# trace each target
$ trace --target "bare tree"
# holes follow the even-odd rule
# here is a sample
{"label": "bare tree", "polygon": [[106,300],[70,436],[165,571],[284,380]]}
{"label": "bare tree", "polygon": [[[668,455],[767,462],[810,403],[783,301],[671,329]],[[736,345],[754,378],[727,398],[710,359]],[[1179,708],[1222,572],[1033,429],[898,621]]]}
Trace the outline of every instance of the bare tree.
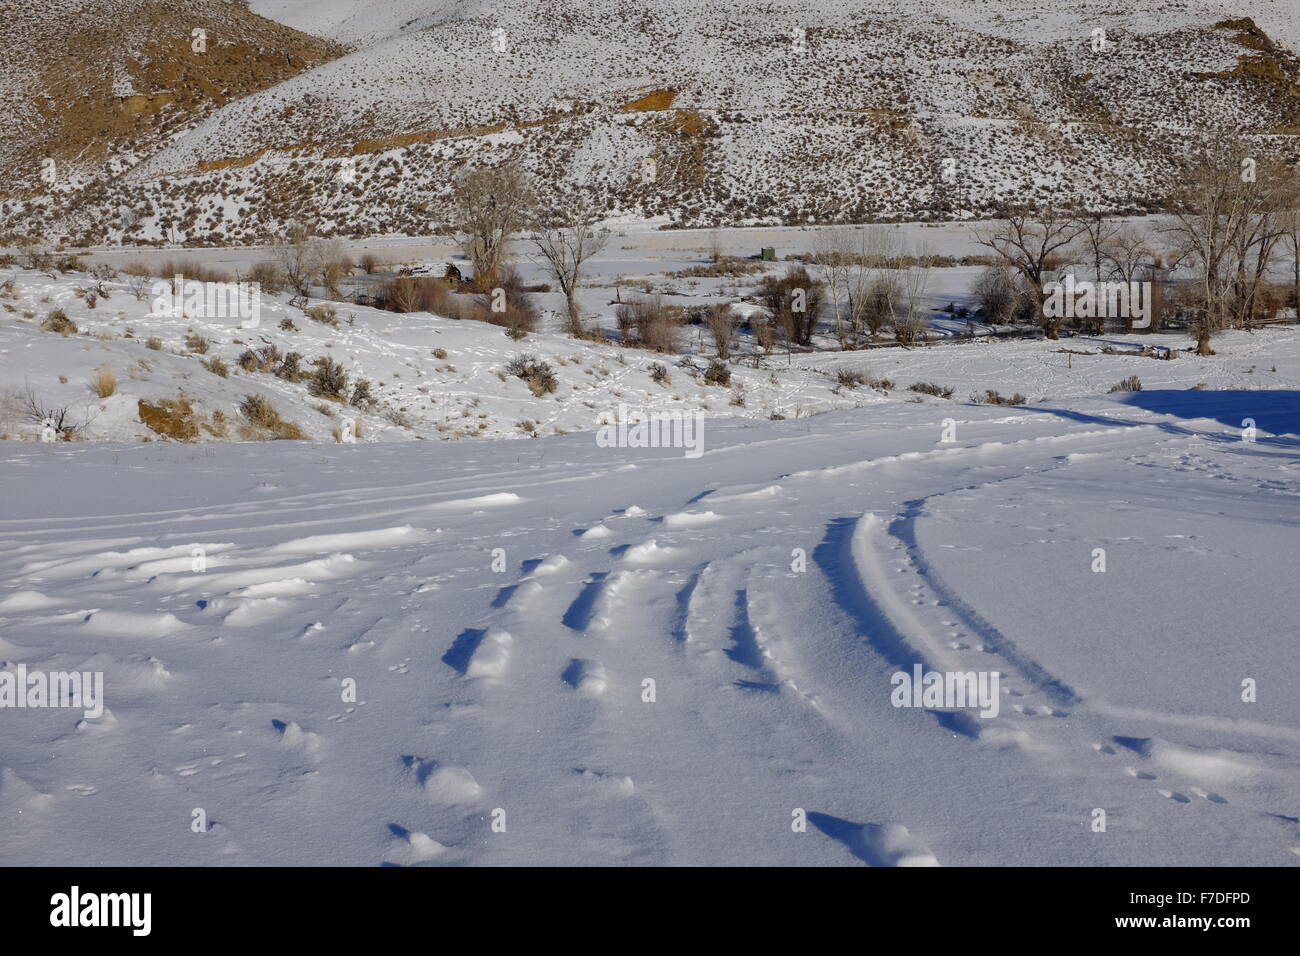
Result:
{"label": "bare tree", "polygon": [[512,237],[529,222],[535,200],[531,186],[525,174],[518,166],[510,163],[495,167],[484,167],[470,171],[456,181],[453,200],[456,223],[462,248],[475,270],[474,281],[482,291],[493,287],[508,255],[508,246]]}
{"label": "bare tree", "polygon": [[847,348],[851,330],[851,323],[846,324],[848,309],[842,306],[842,298],[849,297],[850,283],[856,256],[852,237],[840,229],[830,229],[817,234],[814,243],[814,257],[822,272],[833,318],[835,334],[842,350]]}
{"label": "bare tree", "polygon": [[897,270],[900,265],[897,253],[897,244],[893,230],[876,226],[859,232],[854,263],[849,280],[849,300],[848,319],[856,344],[860,344],[860,338],[865,328],[874,337],[892,321],[897,303],[901,300],[902,290],[897,278]]}
{"label": "bare tree", "polygon": [[1076,223],[1091,255],[1090,263],[1093,267],[1093,280],[1099,282],[1103,281],[1103,263],[1106,257],[1106,249],[1111,239],[1121,231],[1121,224],[1098,212],[1083,214],[1076,218]]}
{"label": "bare tree", "polygon": [[903,273],[901,285],[903,292],[901,312],[894,317],[895,338],[903,345],[915,344],[924,332],[925,321],[924,296],[928,285],[932,262],[932,257],[928,250],[921,248],[917,252],[913,261]]}
{"label": "bare tree", "polygon": [[566,299],[569,331],[571,335],[580,336],[584,333],[579,302],[577,296],[582,283],[586,264],[606,247],[609,236],[608,230],[595,228],[596,217],[589,207],[569,202],[539,218],[535,242],[546,269],[555,280]]}
{"label": "bare tree", "polygon": [[1177,199],[1173,224],[1166,230],[1171,236],[1178,261],[1194,271],[1194,293],[1190,296],[1191,328],[1200,355],[1212,355],[1211,337],[1223,329],[1245,325],[1254,319],[1259,303],[1259,292],[1277,245],[1284,235],[1285,176],[1271,168],[1258,170],[1249,150],[1241,143],[1229,140],[1212,143],[1186,176],[1186,185]]}
{"label": "bare tree", "polygon": [[1267,184],[1257,183],[1258,193],[1254,198],[1254,210],[1247,220],[1247,228],[1240,233],[1235,254],[1237,271],[1233,283],[1234,323],[1242,327],[1250,327],[1264,313],[1268,274],[1276,252],[1281,246],[1285,232],[1286,210],[1275,180]]}
{"label": "bare tree", "polygon": [[[1119,281],[1130,285],[1138,280],[1138,276],[1149,271],[1154,264],[1152,251],[1146,235],[1134,228],[1127,226],[1109,236],[1104,242],[1102,249],[1103,258],[1110,268],[1110,274],[1117,276]],[[1134,332],[1132,315],[1126,317],[1126,332]],[[1146,331],[1156,331],[1151,324]]]}
{"label": "bare tree", "polygon": [[1296,323],[1300,325],[1300,190],[1293,190],[1289,196],[1291,208],[1287,209],[1282,220],[1283,240],[1282,245],[1291,259],[1291,271],[1292,289],[1290,297]]}
{"label": "bare tree", "polygon": [[1057,267],[1059,258],[1083,230],[1078,221],[1060,214],[1050,207],[1039,212],[1017,208],[1006,210],[998,227],[976,238],[979,243],[993,250],[1034,289],[1038,298],[1037,311],[1046,339],[1058,339],[1059,319],[1048,315],[1043,307],[1047,294],[1045,286]]}
{"label": "bare tree", "polygon": [[350,275],[355,267],[343,244],[337,239],[317,240],[314,252],[315,266],[319,274],[321,283],[330,298],[341,299],[339,283]]}
{"label": "bare tree", "polygon": [[305,298],[309,295],[312,281],[319,264],[319,248],[313,240],[309,229],[301,223],[292,222],[287,225],[284,238],[273,247],[273,255],[284,275],[286,282],[298,297]]}
{"label": "bare tree", "polygon": [[718,264],[723,260],[722,242],[721,231],[716,227],[711,229],[708,235],[708,252],[711,263]]}

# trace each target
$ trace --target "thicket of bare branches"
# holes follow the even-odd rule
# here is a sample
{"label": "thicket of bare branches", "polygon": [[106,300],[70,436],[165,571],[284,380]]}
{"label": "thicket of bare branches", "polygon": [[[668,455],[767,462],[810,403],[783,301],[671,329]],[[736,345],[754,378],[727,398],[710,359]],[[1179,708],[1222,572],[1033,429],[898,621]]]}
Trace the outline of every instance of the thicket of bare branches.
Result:
{"label": "thicket of bare branches", "polygon": [[810,346],[825,302],[825,284],[811,276],[806,268],[800,266],[791,268],[784,277],[767,279],[758,291],[759,299],[769,311],[777,328],[782,332],[787,342],[802,346]]}
{"label": "thicket of bare branches", "polygon": [[731,357],[738,325],[737,317],[729,305],[717,305],[709,308],[704,320],[714,344],[719,359],[726,361]]}
{"label": "thicket of bare branches", "polygon": [[903,345],[913,345],[924,337],[925,321],[924,296],[928,286],[931,268],[929,257],[923,250],[917,257],[916,262],[903,270],[901,281],[903,295],[900,310],[894,315],[893,324],[896,340]]}
{"label": "thicket of bare branches", "polygon": [[523,283],[515,269],[504,265],[497,273],[497,286],[483,291],[476,297],[473,318],[503,327],[512,339],[520,339],[535,329],[539,314],[526,293]]}
{"label": "thicket of bare branches", "polygon": [[1016,315],[1018,300],[1022,292],[1017,285],[1016,275],[1006,266],[987,266],[981,273],[973,290],[975,300],[985,322],[992,325],[998,325],[1011,322]]}
{"label": "thicket of bare branches", "polygon": [[664,307],[660,296],[647,296],[619,305],[615,313],[624,343],[664,353],[677,353],[680,348],[680,318],[675,311]]}
{"label": "thicket of bare branches", "polygon": [[259,276],[255,281],[270,281],[274,285],[284,284],[299,298],[308,298],[314,282],[319,281],[330,297],[340,298],[338,283],[352,271],[353,265],[340,240],[314,237],[306,224],[290,223],[283,239],[273,246],[273,262],[259,263],[253,269]]}

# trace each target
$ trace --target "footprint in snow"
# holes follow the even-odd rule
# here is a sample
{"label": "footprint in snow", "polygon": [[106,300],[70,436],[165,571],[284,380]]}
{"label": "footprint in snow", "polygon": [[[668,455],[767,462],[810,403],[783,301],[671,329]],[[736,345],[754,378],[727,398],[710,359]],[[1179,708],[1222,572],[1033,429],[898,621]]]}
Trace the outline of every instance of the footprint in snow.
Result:
{"label": "footprint in snow", "polygon": [[409,830],[396,824],[390,824],[388,828],[392,836],[393,857],[401,864],[424,862],[440,857],[448,851],[447,847],[422,832]]}
{"label": "footprint in snow", "polygon": [[466,768],[442,763],[436,760],[406,755],[402,760],[408,769],[414,771],[416,779],[431,802],[446,806],[452,806],[473,803],[482,795],[482,788]]}
{"label": "footprint in snow", "polygon": [[940,865],[932,851],[905,826],[897,823],[877,824],[857,824],[825,814],[814,812],[808,814],[808,820],[821,831],[842,843],[857,857],[873,867],[935,867]]}
{"label": "footprint in snow", "polygon": [[587,696],[599,696],[604,694],[608,687],[608,679],[604,666],[599,661],[576,659],[572,659],[562,675],[562,679],[580,694]]}
{"label": "footprint in snow", "polygon": [[1156,775],[1144,771],[1140,771],[1132,767],[1126,767],[1125,770],[1129,775],[1142,780],[1153,781],[1159,779]]}

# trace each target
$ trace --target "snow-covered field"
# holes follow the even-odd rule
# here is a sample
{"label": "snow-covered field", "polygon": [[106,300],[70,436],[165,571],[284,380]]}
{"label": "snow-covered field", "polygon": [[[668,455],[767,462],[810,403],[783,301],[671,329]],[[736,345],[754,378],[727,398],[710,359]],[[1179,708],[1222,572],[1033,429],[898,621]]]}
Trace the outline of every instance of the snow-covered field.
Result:
{"label": "snow-covered field", "polygon": [[[337,304],[337,328],[266,296],[258,326],[151,312],[120,277],[88,308],[88,275],[0,270],[0,548],[0,674],[103,673],[103,708],[12,708],[0,677],[0,864],[103,864],[1300,864],[1300,658],[1295,654],[1297,505],[1300,495],[1300,327],[1216,335],[1216,355],[1156,362],[1139,349],[1187,349],[1185,334],[957,341],[965,325],[936,312],[949,301],[967,305],[976,266],[936,269],[926,296],[936,343],[921,348],[775,353],[755,363],[744,335],[729,387],[702,381],[713,348],[692,329],[683,343],[691,361],[563,335],[557,294],[541,294],[542,329],[515,343],[493,325]],[[614,299],[647,281],[672,304],[741,303],[757,279],[680,277],[703,260],[710,236],[628,229],[596,263],[582,306],[595,325],[611,326]],[[265,346],[333,359],[373,385],[378,404],[365,410],[313,396],[303,382],[238,367],[241,351]],[[703,449],[610,447],[598,431],[620,409],[702,416]],[[994,706],[895,706],[893,674],[921,670],[998,679]],[[259,394],[312,441],[242,441],[240,402]],[[77,441],[42,443],[21,405],[28,389],[44,407],[69,407]],[[142,420],[142,403],[187,402],[194,442],[172,442]],[[810,248],[804,230],[726,232],[727,253],[774,243],[783,256]],[[551,362],[559,387],[539,397],[501,369],[518,353]],[[908,239],[957,257],[971,251],[966,227],[912,227]],[[234,271],[267,257],[265,249],[157,253]],[[396,263],[450,254],[422,239],[364,244]],[[838,385],[841,367],[893,380],[893,390]],[[1014,408],[969,403],[986,388],[1026,397]],[[69,336],[40,328],[55,308],[78,326]],[[118,378],[112,395],[92,394],[92,379],[106,367]],[[907,391],[913,381],[953,387],[952,400]],[[90,262],[148,258],[134,251],[94,250]],[[1109,391],[1134,374],[1142,391]],[[349,421],[357,441],[335,441]]]}
{"label": "snow-covered field", "polygon": [[[1300,405],[1294,391],[1160,391],[1005,408],[894,403],[786,422],[708,421],[706,454],[598,447],[589,433],[524,442],[327,445],[293,442],[224,444],[3,444],[0,655],[9,669],[103,671],[105,713],[96,720],[66,709],[6,710],[0,746],[0,860],[14,864],[734,863],[739,864],[1294,864],[1300,861],[1300,709],[1294,635]],[[891,672],[925,668],[1001,674],[998,716],[891,706]],[[1258,702],[1242,702],[1244,680],[1257,682]],[[1256,441],[1242,440],[1242,419],[1257,422]]]}

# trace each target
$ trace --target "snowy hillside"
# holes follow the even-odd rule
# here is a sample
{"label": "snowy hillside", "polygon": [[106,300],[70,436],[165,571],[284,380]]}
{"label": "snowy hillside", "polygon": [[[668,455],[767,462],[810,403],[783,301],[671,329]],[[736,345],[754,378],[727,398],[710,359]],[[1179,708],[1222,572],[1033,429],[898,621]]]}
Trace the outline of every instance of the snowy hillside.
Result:
{"label": "snowy hillside", "polygon": [[[710,423],[706,455],[599,447],[585,434],[522,443],[340,446],[284,442],[232,446],[4,444],[0,530],[0,662],[104,673],[104,712],[7,710],[0,748],[0,860],[7,864],[863,864],[1297,865],[1300,728],[1292,598],[1300,415],[1293,391],[1158,391],[1005,410],[896,404],[797,421]],[[997,716],[891,705],[891,673],[917,665],[1001,674]],[[1258,680],[1258,703],[1242,703],[1243,680]],[[1254,443],[1240,438],[1245,417],[1259,422]],[[956,420],[954,441],[941,443],[945,416]]]}
{"label": "snowy hillside", "polygon": [[[175,126],[165,145],[135,152],[108,172],[97,163],[73,162],[67,179],[44,185],[32,163],[14,168],[17,189],[0,208],[6,226],[88,241],[264,241],[296,217],[343,234],[430,233],[445,220],[451,178],[465,164],[520,158],[546,190],[578,186],[603,210],[690,224],[835,221],[968,216],[1010,199],[1132,211],[1158,204],[1178,178],[1180,153],[1190,138],[1225,123],[1254,138],[1261,152],[1295,157],[1300,63],[1284,43],[1212,0],[1140,5],[1121,14],[1109,3],[904,4],[867,0],[822,5],[670,2],[653,4],[568,2],[327,4],[298,7],[285,0],[270,0],[254,9],[351,44],[354,52],[309,65],[211,110],[159,114]],[[1260,14],[1290,37],[1286,19],[1261,2]]]}
{"label": "snowy hillside", "polygon": [[[7,5],[0,40],[0,106],[8,120],[0,143],[0,198],[51,203],[70,212],[84,203],[103,203],[97,184],[116,179],[221,106],[273,85],[342,52],[341,47],[250,14],[242,5],[224,0],[188,0],[183,4],[145,0],[52,0]],[[0,228],[25,234],[31,226],[19,216],[0,222]],[[129,213],[115,206],[108,211],[117,220]]]}
{"label": "snowy hillside", "polygon": [[[1028,32],[1048,36],[1068,36],[1082,17],[1095,22],[1119,23],[1138,32],[1146,32],[1158,25],[1179,25],[1209,18],[1223,19],[1250,16],[1273,37],[1300,52],[1300,28],[1289,0],[1186,0],[1165,3],[1149,8],[1132,4],[1123,9],[1106,0],[1080,0],[1059,11],[1038,0],[983,0],[971,3],[953,3],[948,0],[879,0],[863,8],[868,15],[895,15],[907,12],[934,20],[942,18],[982,32],[1009,37]],[[302,31],[361,46],[445,20],[474,7],[469,3],[434,0],[252,0],[251,9],[260,15]],[[820,25],[836,18],[844,5],[810,2],[799,5],[809,26]]]}

